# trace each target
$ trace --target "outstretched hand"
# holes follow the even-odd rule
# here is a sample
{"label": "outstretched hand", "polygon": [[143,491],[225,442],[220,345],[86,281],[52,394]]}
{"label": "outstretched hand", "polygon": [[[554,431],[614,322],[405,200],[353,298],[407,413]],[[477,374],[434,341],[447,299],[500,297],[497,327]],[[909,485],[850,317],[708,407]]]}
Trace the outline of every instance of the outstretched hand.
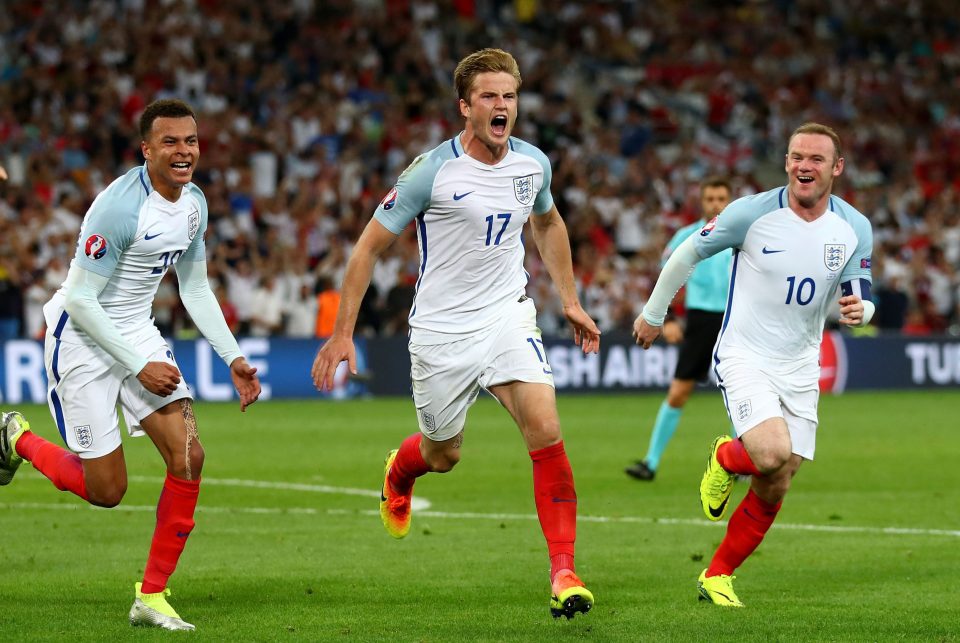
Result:
{"label": "outstretched hand", "polygon": [[594,321],[583,309],[579,303],[574,304],[576,305],[565,306],[563,311],[566,318],[573,327],[575,344],[581,347],[584,354],[599,352],[601,331]]}
{"label": "outstretched hand", "polygon": [[633,330],[632,334],[637,344],[645,349],[649,349],[653,342],[657,339],[661,332],[663,326],[653,326],[649,324],[641,314],[636,319],[633,326]]}
{"label": "outstretched hand", "polygon": [[346,360],[351,374],[357,375],[355,346],[351,337],[331,337],[324,344],[318,352],[313,363],[311,373],[314,384],[318,391],[331,391],[334,386],[334,378],[338,365]]}
{"label": "outstretched hand", "polygon": [[235,388],[240,398],[241,412],[244,412],[246,408],[256,402],[261,392],[261,385],[257,376],[257,369],[249,365],[244,357],[238,357],[231,363],[230,367],[231,377]]}

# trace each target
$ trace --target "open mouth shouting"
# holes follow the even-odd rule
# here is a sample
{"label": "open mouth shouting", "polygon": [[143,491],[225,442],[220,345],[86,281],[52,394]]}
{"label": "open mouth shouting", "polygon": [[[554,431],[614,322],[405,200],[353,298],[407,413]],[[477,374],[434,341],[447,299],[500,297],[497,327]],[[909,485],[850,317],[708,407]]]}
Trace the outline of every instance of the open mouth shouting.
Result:
{"label": "open mouth shouting", "polygon": [[508,119],[506,115],[495,115],[491,121],[491,131],[495,137],[501,137],[506,134],[508,125]]}

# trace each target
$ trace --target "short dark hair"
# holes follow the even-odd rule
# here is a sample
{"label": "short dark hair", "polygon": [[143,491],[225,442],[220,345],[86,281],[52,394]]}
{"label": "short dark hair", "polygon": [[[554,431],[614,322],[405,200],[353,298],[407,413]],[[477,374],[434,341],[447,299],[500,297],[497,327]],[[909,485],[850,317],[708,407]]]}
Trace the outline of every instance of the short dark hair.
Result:
{"label": "short dark hair", "polygon": [[174,118],[191,117],[196,121],[196,116],[191,106],[182,100],[176,99],[161,99],[153,102],[148,105],[140,116],[139,123],[139,128],[142,139],[147,139],[150,133],[154,121],[160,117]]}
{"label": "short dark hair", "polygon": [[788,140],[788,154],[789,152],[789,146],[795,136],[799,134],[814,134],[823,135],[828,137],[833,141],[835,155],[834,166],[842,156],[842,151],[840,138],[836,131],[829,126],[814,122],[807,122],[795,129]]}
{"label": "short dark hair", "polygon": [[726,189],[729,195],[732,195],[733,191],[730,181],[726,178],[718,175],[710,176],[702,180],[700,184],[700,194],[702,196],[706,188],[712,188],[721,187]]}

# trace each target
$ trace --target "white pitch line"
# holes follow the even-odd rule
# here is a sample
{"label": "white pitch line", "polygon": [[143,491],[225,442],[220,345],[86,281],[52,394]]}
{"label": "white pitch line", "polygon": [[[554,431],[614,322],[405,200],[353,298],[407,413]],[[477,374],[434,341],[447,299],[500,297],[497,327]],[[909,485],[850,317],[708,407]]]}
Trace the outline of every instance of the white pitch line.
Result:
{"label": "white pitch line", "polygon": [[[891,535],[939,536],[960,537],[960,530],[952,530],[913,528],[852,526],[774,523],[772,528],[793,530],[843,533],[861,533]],[[727,522],[713,522],[702,519],[655,518],[632,516],[610,517],[606,516],[577,515],[578,522],[622,524],[681,525],[712,527],[725,527]],[[484,513],[424,511],[415,514],[419,517],[492,520],[538,520],[538,516],[533,514]],[[332,514],[355,514],[380,515],[375,511],[370,510],[352,511],[331,509],[326,512]]]}
{"label": "white pitch line", "polygon": [[[960,537],[960,530],[883,527],[876,527],[775,523],[773,527],[779,529],[841,533],[861,533],[883,535],[934,536]],[[198,505],[197,513],[224,514],[288,515],[352,515],[379,516],[379,512],[374,510],[319,509],[298,507],[283,508],[273,507],[230,507]],[[614,517],[582,515],[577,518],[580,523],[671,525],[684,525],[716,528],[724,527],[727,523],[696,519],[652,518],[633,516]],[[0,503],[0,510],[17,509],[58,510],[82,510],[138,512],[156,512],[156,505],[120,505],[108,510],[83,503]],[[487,513],[423,511],[417,513],[418,517],[447,519],[510,520],[537,521],[538,517],[532,514]]]}
{"label": "white pitch line", "polygon": [[[287,490],[340,495],[351,495],[380,498],[380,490],[340,487],[299,483],[292,483],[238,479],[227,479],[209,478],[203,477],[202,481],[203,485],[245,487],[250,488]],[[431,505],[430,500],[420,497],[413,497],[411,504],[413,510],[427,510]],[[131,481],[163,484],[164,478],[145,476],[127,476]]]}
{"label": "white pitch line", "polygon": [[[74,503],[25,503],[0,503],[0,510],[13,509],[68,510],[87,510],[117,512],[140,512],[155,513],[157,509],[156,505],[119,505],[113,508],[104,508],[78,502]],[[227,507],[198,505],[196,512],[201,513],[232,514],[265,514],[269,515],[282,514],[296,514],[313,515],[330,512],[311,508],[244,507]]]}
{"label": "white pitch line", "polygon": [[[773,528],[800,531],[811,531],[833,533],[859,533],[883,535],[933,536],[960,537],[960,530],[916,528],[827,525],[786,523],[774,523]],[[295,483],[234,479],[203,478],[204,485],[288,490],[330,494],[354,495],[365,497],[379,497],[379,492],[366,489]],[[276,514],[379,515],[379,511],[366,510],[260,507],[220,507],[200,504],[196,511],[203,513]],[[727,522],[713,522],[702,519],[658,518],[635,516],[602,516],[581,515],[576,518],[580,522],[620,524],[680,525],[710,527],[724,527]],[[418,517],[489,520],[538,520],[538,516],[533,514],[454,512],[428,511],[431,504],[428,499],[414,497],[412,503]],[[0,503],[0,509],[29,509],[50,510],[103,509],[82,503]],[[120,505],[108,511],[155,512],[157,506]],[[164,478],[145,476],[129,476],[130,481],[162,484]],[[43,478],[30,472],[25,477]]]}

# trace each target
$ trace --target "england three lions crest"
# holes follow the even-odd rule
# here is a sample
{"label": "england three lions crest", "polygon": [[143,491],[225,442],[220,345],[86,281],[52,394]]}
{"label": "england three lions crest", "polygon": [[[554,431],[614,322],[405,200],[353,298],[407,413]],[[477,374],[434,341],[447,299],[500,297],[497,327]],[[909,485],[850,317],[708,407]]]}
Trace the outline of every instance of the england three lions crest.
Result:
{"label": "england three lions crest", "polygon": [[532,201],[534,196],[533,181],[533,175],[530,175],[513,179],[515,195],[520,204],[525,205],[529,205]]}
{"label": "england three lions crest", "polygon": [[832,271],[836,271],[843,267],[845,263],[845,244],[825,244],[824,249],[824,261],[827,268]]}
{"label": "england three lions crest", "polygon": [[191,212],[188,218],[188,236],[190,241],[193,240],[199,228],[199,222],[200,216],[199,211],[195,211]]}

